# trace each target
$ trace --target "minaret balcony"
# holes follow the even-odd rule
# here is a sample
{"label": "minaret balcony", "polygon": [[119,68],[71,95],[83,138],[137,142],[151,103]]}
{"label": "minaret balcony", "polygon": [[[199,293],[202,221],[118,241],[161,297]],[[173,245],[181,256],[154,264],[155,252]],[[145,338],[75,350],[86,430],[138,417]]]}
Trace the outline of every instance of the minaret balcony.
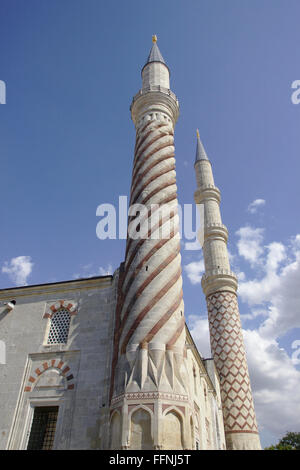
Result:
{"label": "minaret balcony", "polygon": [[176,96],[170,89],[163,87],[160,85],[152,85],[145,88],[140,89],[138,93],[133,97],[132,104],[137,100],[140,96],[153,91],[164,93],[172,97],[177,103],[179,106],[179,104],[178,100]]}
{"label": "minaret balcony", "polygon": [[197,205],[198,204],[205,203],[205,201],[211,199],[216,200],[219,204],[221,200],[221,196],[220,191],[215,185],[209,184],[204,187],[201,187],[196,190],[194,194],[194,198]]}
{"label": "minaret balcony", "polygon": [[152,112],[153,111],[166,113],[175,125],[179,115],[179,103],[177,97],[171,90],[158,85],[151,85],[151,86],[141,89],[133,98],[130,108],[132,119],[136,126],[141,117]]}
{"label": "minaret balcony", "polygon": [[206,296],[218,291],[226,291],[224,290],[230,291],[236,293],[238,287],[238,283],[236,275],[230,270],[221,268],[215,268],[217,269],[207,270],[205,274],[203,274],[201,281],[202,288]]}
{"label": "minaret balcony", "polygon": [[227,227],[223,224],[221,223],[211,223],[204,226],[204,242],[208,239],[221,239],[227,242],[228,238],[228,231]]}

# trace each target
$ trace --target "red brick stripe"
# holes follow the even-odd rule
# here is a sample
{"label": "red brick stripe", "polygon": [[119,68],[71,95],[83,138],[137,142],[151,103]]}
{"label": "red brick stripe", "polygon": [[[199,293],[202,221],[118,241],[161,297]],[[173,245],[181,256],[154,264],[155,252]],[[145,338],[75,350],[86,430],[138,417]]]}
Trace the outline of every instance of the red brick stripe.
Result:
{"label": "red brick stripe", "polygon": [[160,145],[156,147],[143,157],[135,166],[135,168],[132,176],[132,180],[134,180],[135,179],[137,174],[148,159],[153,155],[159,151],[164,149],[165,148],[169,147],[173,147],[173,138],[171,144],[170,142],[161,144]]}
{"label": "red brick stripe", "polygon": [[[176,179],[175,177],[171,177],[167,182],[161,184],[149,193],[143,200],[139,202],[139,204],[144,205],[145,205],[147,201],[164,189],[165,189],[168,187],[176,184]],[[132,205],[135,204],[137,199],[135,197],[135,200],[131,203]]]}
{"label": "red brick stripe", "polygon": [[[36,368],[35,370],[36,378],[32,375],[28,378],[28,382],[32,384],[34,384],[39,376],[41,376],[44,372],[50,368],[54,368],[60,370],[61,375],[65,375],[70,369],[70,367],[66,365],[62,371],[61,369],[64,364],[63,360],[59,362],[57,366],[55,366],[56,359],[52,359],[49,363],[45,362],[42,364],[43,368],[41,371],[42,367]],[[26,392],[30,392],[32,387],[28,385],[24,387],[24,391]],[[69,374],[67,377],[68,382],[69,381],[73,379],[73,374]],[[74,388],[74,384],[69,384],[73,386],[71,388]]]}
{"label": "red brick stripe", "polygon": [[173,304],[168,310],[153,327],[150,331],[140,343],[141,348],[143,344],[148,343],[151,341],[158,332],[165,324],[168,321],[179,306],[181,302],[183,297],[183,293],[181,289],[181,294]]}
{"label": "red brick stripe", "polygon": [[137,130],[136,137],[135,147],[134,152],[134,158],[136,155],[138,146],[140,146],[140,145],[145,139],[143,134],[147,128],[148,127],[151,125],[153,126],[147,134],[147,136],[152,132],[161,127],[167,125],[166,123],[158,123],[157,121],[149,120],[148,120],[144,126],[143,128]]}
{"label": "red brick stripe", "polygon": [[172,154],[165,156],[163,156],[154,161],[140,174],[138,176],[136,180],[132,182],[131,191],[131,196],[139,183],[146,174],[157,165],[162,162],[171,158],[174,158],[175,154],[173,152]]}
{"label": "red brick stripe", "polygon": [[[146,189],[148,185],[160,177],[170,172],[175,170],[175,163],[172,163],[170,167],[162,169],[161,171],[151,176],[144,184],[139,190],[137,194],[135,195],[134,200],[135,201],[139,198],[142,192]],[[130,205],[134,204],[136,202],[131,202],[130,200]],[[175,182],[176,184],[176,180],[175,178]]]}
{"label": "red brick stripe", "polygon": [[132,298],[128,305],[120,326],[120,330],[122,331],[129,315],[129,314],[133,307],[137,299],[145,289],[159,273],[163,270],[176,258],[180,251],[180,246],[178,246],[175,251],[168,256],[148,277],[141,285],[136,292]]}
{"label": "red brick stripe", "polygon": [[151,301],[140,313],[133,323],[128,332],[123,342],[121,349],[121,354],[125,354],[127,345],[132,335],[135,331],[139,324],[143,319],[146,315],[153,307],[170,289],[177,281],[181,275],[181,268],[179,268],[177,272],[168,282],[158,293]]}
{"label": "red brick stripe", "polygon": [[[173,230],[170,235],[170,239],[161,239],[149,252],[136,267],[129,280],[125,285],[126,291],[128,292],[133,282],[137,275],[140,270],[151,257],[163,246],[178,233],[178,229],[174,232]],[[125,276],[128,274],[129,266],[131,265],[129,265]],[[133,254],[134,256],[136,253],[136,249]]]}
{"label": "red brick stripe", "polygon": [[[178,209],[174,207],[174,210],[169,218],[169,215],[168,215],[164,217],[150,229],[149,230],[147,236],[148,240],[150,238],[152,233],[153,233],[165,223],[165,222],[170,221],[173,219],[176,214],[177,216]],[[125,273],[125,277],[126,277],[131,264],[137,252],[141,247],[144,244],[145,240],[141,239],[137,244],[134,249],[130,256],[129,260],[126,266]],[[170,240],[173,236],[174,237],[177,232],[178,234],[178,228],[175,233],[171,232],[170,235]],[[129,241],[126,256],[127,259],[128,252],[131,244]],[[152,215],[159,209],[158,207],[156,210],[152,212]],[[169,239],[162,239],[168,241]]]}
{"label": "red brick stripe", "polygon": [[[169,134],[169,130],[167,129],[166,128],[166,132],[162,133],[160,131],[159,135],[154,137],[151,141],[147,142],[147,143],[144,148],[140,148],[142,147],[142,145],[151,133],[155,132],[163,127],[168,127],[168,124],[163,123],[158,125],[154,128],[152,127],[146,134],[142,135],[141,136],[135,150],[134,159],[134,163],[142,152],[160,138],[164,136]],[[138,154],[139,151],[139,156]]]}
{"label": "red brick stripe", "polygon": [[184,316],[181,321],[180,325],[173,336],[172,337],[169,341],[166,346],[166,349],[171,349],[174,345],[182,332],[185,326],[185,321]]}
{"label": "red brick stripe", "polygon": [[[174,208],[170,217],[169,218],[169,214],[162,219],[152,227],[150,228],[148,232],[147,237],[149,239],[152,233],[153,233],[160,227],[168,220],[174,217],[175,214],[177,214],[178,209]],[[177,194],[178,193],[174,192],[169,195],[158,205],[156,207],[154,210],[149,209],[151,212],[151,218],[155,213],[155,212],[161,208],[161,206],[170,202],[171,202],[177,198]],[[132,243],[133,243],[133,239],[131,238],[127,238],[126,252],[125,257],[127,261],[127,259],[128,253]],[[141,223],[143,223],[148,217],[149,219],[149,210],[146,215],[141,219]],[[138,242],[137,247],[139,247],[143,244],[145,240],[143,239],[142,239]],[[126,269],[127,270],[128,263],[127,262]],[[130,257],[131,261],[130,262],[133,260]]]}

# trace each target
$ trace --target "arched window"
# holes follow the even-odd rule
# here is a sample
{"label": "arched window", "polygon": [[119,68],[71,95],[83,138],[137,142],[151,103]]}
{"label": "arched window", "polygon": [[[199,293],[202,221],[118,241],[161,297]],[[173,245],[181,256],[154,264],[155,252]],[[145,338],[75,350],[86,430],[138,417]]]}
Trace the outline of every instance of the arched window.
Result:
{"label": "arched window", "polygon": [[50,321],[51,321],[48,337],[47,344],[52,344],[67,343],[70,323],[70,312],[66,309],[62,308],[57,311],[52,317]]}

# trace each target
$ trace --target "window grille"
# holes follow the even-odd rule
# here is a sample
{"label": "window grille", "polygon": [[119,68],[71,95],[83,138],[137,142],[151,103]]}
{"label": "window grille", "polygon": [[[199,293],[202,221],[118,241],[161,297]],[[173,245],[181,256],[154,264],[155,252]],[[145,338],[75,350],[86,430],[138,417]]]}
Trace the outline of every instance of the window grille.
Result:
{"label": "window grille", "polygon": [[29,450],[51,450],[53,447],[57,419],[58,413],[58,406],[54,406],[50,407],[35,407],[29,440],[27,448]]}
{"label": "window grille", "polygon": [[51,323],[47,343],[50,344],[67,343],[70,323],[70,314],[68,310],[64,309],[59,309],[54,315],[51,319]]}

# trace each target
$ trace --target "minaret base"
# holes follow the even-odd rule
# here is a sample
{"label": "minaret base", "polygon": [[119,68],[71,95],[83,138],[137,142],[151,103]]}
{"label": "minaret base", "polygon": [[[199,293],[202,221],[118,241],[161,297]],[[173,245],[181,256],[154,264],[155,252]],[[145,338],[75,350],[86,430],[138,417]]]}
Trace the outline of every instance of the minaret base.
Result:
{"label": "minaret base", "polygon": [[111,406],[109,449],[148,450],[181,450],[188,449],[193,450],[194,444],[189,419],[191,413],[190,404],[187,396],[161,391],[148,391],[150,392],[128,393],[121,396],[113,398]]}
{"label": "minaret base", "polygon": [[261,446],[259,436],[257,433],[242,433],[236,432],[238,433],[226,433],[226,446],[227,450],[261,450]]}
{"label": "minaret base", "polygon": [[227,449],[260,449],[259,437],[257,431],[257,427],[249,376],[242,331],[236,294],[229,291],[223,291],[208,295],[206,299],[207,301],[211,348],[217,370],[219,375],[221,392]]}

